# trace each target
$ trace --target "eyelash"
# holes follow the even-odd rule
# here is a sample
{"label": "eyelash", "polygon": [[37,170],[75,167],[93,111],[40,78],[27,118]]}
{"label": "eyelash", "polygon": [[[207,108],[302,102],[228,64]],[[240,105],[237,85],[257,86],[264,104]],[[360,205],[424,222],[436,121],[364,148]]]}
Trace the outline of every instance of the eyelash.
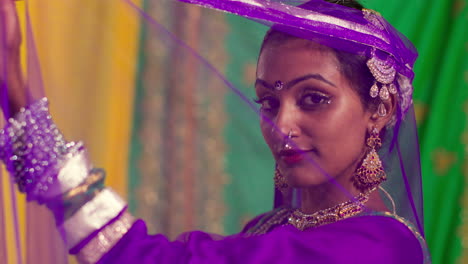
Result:
{"label": "eyelash", "polygon": [[[300,105],[304,107],[315,107],[319,105],[327,105],[331,103],[331,97],[320,92],[309,92],[302,95],[300,101]],[[313,101],[318,98],[319,102],[313,102],[312,105],[313,106],[306,106],[304,102],[305,99],[310,97]]]}
{"label": "eyelash", "polygon": [[[319,107],[323,105],[327,105],[331,103],[331,97],[320,92],[315,91],[313,92],[307,92],[303,95],[301,97],[299,100],[298,105],[307,109],[311,109]],[[261,110],[269,112],[274,110],[275,106],[270,106],[270,108],[265,108],[265,107],[264,103],[269,101],[274,103],[275,104],[279,105],[278,99],[270,95],[268,95],[261,98],[255,99],[254,98],[254,102],[260,105],[261,105]],[[317,101],[313,99],[319,99],[319,102],[315,102],[308,104],[304,102],[307,98],[311,98],[312,101]]]}
{"label": "eyelash", "polygon": [[271,111],[273,110],[273,106],[272,109],[266,109],[264,105],[264,102],[266,102],[270,100],[272,101],[274,100],[276,104],[279,104],[277,99],[272,96],[264,96],[264,97],[256,99],[254,99],[254,102],[260,105],[261,105],[261,110],[264,111]]}

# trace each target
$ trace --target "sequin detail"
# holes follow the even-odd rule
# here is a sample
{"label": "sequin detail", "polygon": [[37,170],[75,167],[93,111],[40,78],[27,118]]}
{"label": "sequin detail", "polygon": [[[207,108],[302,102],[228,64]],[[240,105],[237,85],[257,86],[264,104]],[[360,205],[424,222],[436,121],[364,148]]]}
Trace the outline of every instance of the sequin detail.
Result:
{"label": "sequin detail", "polygon": [[5,128],[0,131],[0,159],[4,161],[8,170],[18,185],[19,190],[27,194],[27,200],[36,200],[40,202],[46,197],[49,190],[56,180],[59,171],[63,163],[69,158],[83,149],[82,143],[67,142],[59,130],[54,123],[49,113],[48,106],[48,100],[44,98],[35,102],[26,108],[22,108],[15,118],[10,118]]}

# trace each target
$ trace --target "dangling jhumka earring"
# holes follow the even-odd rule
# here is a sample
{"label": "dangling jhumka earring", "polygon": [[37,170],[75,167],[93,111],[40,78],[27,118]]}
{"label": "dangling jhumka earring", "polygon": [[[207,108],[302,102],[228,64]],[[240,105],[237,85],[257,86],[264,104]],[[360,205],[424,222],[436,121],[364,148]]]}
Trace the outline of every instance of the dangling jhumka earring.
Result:
{"label": "dangling jhumka earring", "polygon": [[[382,117],[387,115],[387,110],[383,102],[389,99],[391,94],[397,94],[397,88],[394,82],[396,74],[396,69],[394,68],[395,62],[389,55],[384,61],[376,56],[375,49],[371,53],[371,58],[367,61],[367,65],[370,71],[374,77],[375,81],[370,90],[370,95],[373,99],[379,96],[382,101],[378,107],[378,114]],[[381,86],[379,89],[379,85]]]}
{"label": "dangling jhumka earring", "polygon": [[[284,192],[288,187],[288,185],[285,178],[281,173],[279,169],[277,164],[276,163],[275,168],[274,179],[275,187],[282,192]],[[284,143],[283,149],[288,150],[292,149],[293,148],[290,141],[292,137],[292,130],[290,130],[288,134],[288,136]]]}
{"label": "dangling jhumka earring", "polygon": [[288,185],[285,178],[281,173],[279,169],[277,163],[275,166],[274,179],[274,183],[276,188],[282,192],[284,192],[288,187]]}
{"label": "dangling jhumka earring", "polygon": [[386,175],[379,157],[377,151],[382,145],[378,130],[375,127],[367,140],[367,146],[371,149],[364,159],[361,165],[356,172],[352,180],[355,187],[363,193],[368,193],[372,191],[378,187],[382,182],[386,180]]}

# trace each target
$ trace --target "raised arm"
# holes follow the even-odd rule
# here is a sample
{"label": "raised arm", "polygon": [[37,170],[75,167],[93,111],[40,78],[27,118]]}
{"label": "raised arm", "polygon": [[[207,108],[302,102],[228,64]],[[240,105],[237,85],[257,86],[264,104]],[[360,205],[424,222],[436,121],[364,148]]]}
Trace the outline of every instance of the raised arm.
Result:
{"label": "raised arm", "polygon": [[27,102],[27,94],[21,68],[20,57],[21,33],[14,0],[0,0],[0,82],[2,87],[0,96],[1,104],[3,110],[6,118],[9,118],[19,111],[20,108],[26,106]]}

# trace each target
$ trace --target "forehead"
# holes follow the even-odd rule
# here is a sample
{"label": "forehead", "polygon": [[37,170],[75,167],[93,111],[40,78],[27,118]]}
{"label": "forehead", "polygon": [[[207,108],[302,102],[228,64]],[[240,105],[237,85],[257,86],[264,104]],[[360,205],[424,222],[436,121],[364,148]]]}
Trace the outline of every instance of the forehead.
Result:
{"label": "forehead", "polygon": [[339,78],[341,75],[339,71],[338,62],[335,55],[330,48],[318,44],[310,41],[299,39],[293,39],[277,44],[267,44],[262,51],[260,55],[257,70],[257,78],[268,81],[274,81],[279,80],[286,81],[308,74],[320,74],[332,78]]}

